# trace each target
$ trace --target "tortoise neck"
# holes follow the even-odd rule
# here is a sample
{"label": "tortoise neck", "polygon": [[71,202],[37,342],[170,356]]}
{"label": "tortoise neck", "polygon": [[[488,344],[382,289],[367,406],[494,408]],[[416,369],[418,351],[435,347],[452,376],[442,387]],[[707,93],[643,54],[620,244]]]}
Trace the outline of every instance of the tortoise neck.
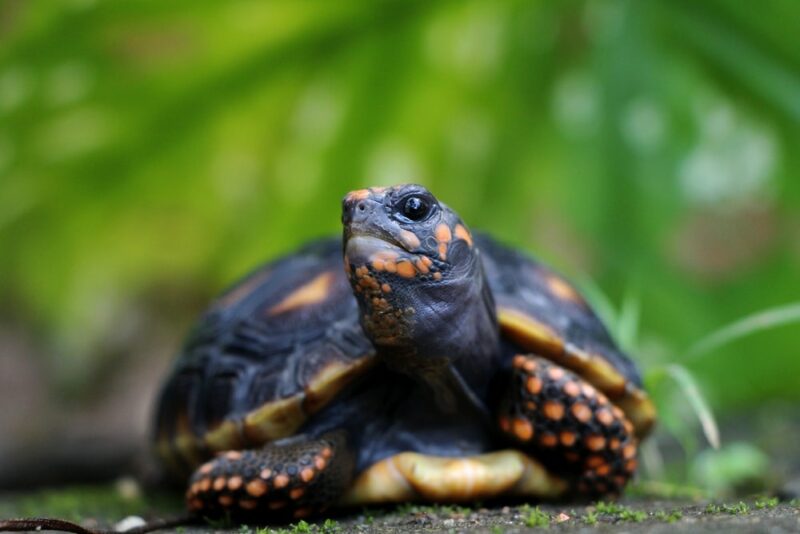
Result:
{"label": "tortoise neck", "polygon": [[414,335],[409,341],[398,346],[378,347],[378,353],[390,368],[413,377],[431,386],[439,397],[463,397],[464,392],[474,402],[477,398],[485,402],[493,372],[497,367],[500,354],[500,337],[494,300],[480,260],[473,265],[476,270],[470,277],[465,276],[457,286],[450,285],[442,295],[427,295],[431,299],[426,303],[427,315],[423,318],[417,317],[414,323]]}

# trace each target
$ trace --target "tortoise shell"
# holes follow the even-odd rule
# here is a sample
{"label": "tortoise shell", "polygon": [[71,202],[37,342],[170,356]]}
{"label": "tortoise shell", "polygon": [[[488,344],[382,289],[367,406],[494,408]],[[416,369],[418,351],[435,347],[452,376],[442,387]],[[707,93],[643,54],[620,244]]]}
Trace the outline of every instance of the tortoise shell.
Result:
{"label": "tortoise shell", "polygon": [[[173,473],[183,476],[217,451],[252,448],[299,433],[331,415],[325,408],[357,382],[389,380],[379,364],[379,351],[367,334],[350,279],[355,276],[348,263],[343,270],[341,238],[319,240],[259,268],[219,297],[194,327],[163,388],[157,408],[156,435],[158,453]],[[536,260],[483,234],[471,234],[462,224],[455,227],[458,238],[480,251],[480,259],[495,306],[504,355],[497,367],[498,374],[508,371],[513,354],[533,352],[565,367],[595,386],[624,411],[640,438],[648,433],[655,419],[655,409],[643,389],[640,374],[630,359],[620,351],[595,313],[569,282]],[[373,446],[360,463],[366,466],[392,453]],[[466,451],[444,444],[435,451],[458,457]],[[492,448],[491,441],[479,442],[471,452]],[[433,275],[423,263],[415,272]],[[348,417],[359,418],[362,412],[357,411]]]}

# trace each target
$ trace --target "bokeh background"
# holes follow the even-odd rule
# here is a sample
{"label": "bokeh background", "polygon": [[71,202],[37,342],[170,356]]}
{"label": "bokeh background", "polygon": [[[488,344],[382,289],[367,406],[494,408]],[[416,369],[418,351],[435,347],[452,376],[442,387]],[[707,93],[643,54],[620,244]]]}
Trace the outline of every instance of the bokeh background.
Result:
{"label": "bokeh background", "polygon": [[[113,477],[143,455],[154,393],[191,322],[212,296],[261,261],[286,253],[310,238],[339,232],[339,198],[354,187],[422,182],[472,225],[533,253],[566,273],[583,288],[625,348],[640,362],[663,415],[656,439],[645,453],[645,480],[731,492],[746,481],[775,485],[800,468],[795,445],[800,439],[800,171],[800,5],[791,0],[748,2],[672,0],[632,1],[228,1],[1,1],[0,15],[0,487],[15,488],[69,479]],[[712,450],[716,424],[721,427],[721,450]]]}

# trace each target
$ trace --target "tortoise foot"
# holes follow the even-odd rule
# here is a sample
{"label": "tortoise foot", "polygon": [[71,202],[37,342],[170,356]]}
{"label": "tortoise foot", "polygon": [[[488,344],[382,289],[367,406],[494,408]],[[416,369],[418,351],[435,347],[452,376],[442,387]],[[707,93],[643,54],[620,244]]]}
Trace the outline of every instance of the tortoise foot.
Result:
{"label": "tortoise foot", "polygon": [[313,440],[302,436],[271,443],[260,449],[224,452],[198,468],[191,477],[186,496],[188,509],[198,515],[216,517],[227,513],[234,517],[253,516],[276,518],[300,518],[320,512],[336,501],[353,478],[353,459],[343,433],[332,433]]}
{"label": "tortoise foot", "polygon": [[543,358],[529,355],[517,355],[513,362],[513,375],[508,397],[501,410],[499,424],[503,432],[533,456],[540,459],[557,473],[568,475],[574,482],[574,490],[578,493],[590,497],[619,494],[637,469],[637,442],[632,425],[620,408],[612,404],[606,396],[579,376]]}

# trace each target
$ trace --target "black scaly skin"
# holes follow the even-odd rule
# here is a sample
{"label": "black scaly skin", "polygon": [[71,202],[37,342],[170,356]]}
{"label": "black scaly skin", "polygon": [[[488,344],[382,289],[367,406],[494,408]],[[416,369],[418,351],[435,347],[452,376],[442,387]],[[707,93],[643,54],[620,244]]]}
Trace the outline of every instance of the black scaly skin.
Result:
{"label": "black scaly skin", "polygon": [[633,433],[633,427],[621,411],[608,400],[606,396],[577,375],[543,358],[529,355],[516,355],[514,359],[511,385],[500,407],[499,426],[504,433],[522,448],[541,460],[552,472],[565,475],[573,482],[574,492],[587,497],[596,497],[619,494],[637,468],[637,441]]}

